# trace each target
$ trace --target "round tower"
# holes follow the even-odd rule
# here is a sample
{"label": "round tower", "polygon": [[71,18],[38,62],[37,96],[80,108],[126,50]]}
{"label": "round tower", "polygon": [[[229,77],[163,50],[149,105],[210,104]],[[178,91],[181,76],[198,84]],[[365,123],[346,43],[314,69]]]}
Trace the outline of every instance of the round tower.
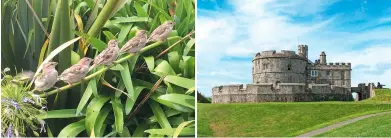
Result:
{"label": "round tower", "polygon": [[274,51],[264,51],[261,53],[257,53],[253,60],[253,84],[268,83],[274,83],[272,84],[281,83],[306,83],[306,69],[308,62],[307,58],[298,55],[293,51],[281,51],[281,53],[277,53],[273,50]]}

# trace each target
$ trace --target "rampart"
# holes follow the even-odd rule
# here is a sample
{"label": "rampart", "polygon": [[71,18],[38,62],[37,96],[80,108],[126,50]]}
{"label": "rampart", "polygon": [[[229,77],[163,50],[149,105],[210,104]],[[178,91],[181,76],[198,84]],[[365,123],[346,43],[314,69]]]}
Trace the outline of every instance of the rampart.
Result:
{"label": "rampart", "polygon": [[212,103],[241,103],[264,102],[294,102],[301,101],[305,102],[310,101],[349,101],[354,100],[348,88],[339,86],[324,84],[311,84],[307,86],[305,83],[281,83],[277,84],[267,83],[263,83],[261,84],[249,84],[245,86],[243,85],[229,85],[214,87],[212,90],[213,99],[212,97]]}

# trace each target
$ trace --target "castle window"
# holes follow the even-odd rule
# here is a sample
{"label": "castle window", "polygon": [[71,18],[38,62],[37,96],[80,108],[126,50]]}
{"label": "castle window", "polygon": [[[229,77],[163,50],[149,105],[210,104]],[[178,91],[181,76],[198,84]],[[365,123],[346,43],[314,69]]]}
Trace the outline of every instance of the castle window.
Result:
{"label": "castle window", "polygon": [[310,73],[311,73],[311,77],[317,77],[318,75],[318,71],[316,70],[311,70]]}
{"label": "castle window", "polygon": [[288,66],[288,71],[291,70],[291,66],[293,65],[289,64],[288,64],[287,68]]}

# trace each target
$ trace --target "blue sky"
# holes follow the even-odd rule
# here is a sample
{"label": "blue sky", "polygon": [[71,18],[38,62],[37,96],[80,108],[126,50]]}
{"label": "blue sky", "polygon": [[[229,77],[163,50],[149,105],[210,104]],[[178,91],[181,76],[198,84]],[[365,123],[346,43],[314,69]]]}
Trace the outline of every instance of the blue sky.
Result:
{"label": "blue sky", "polygon": [[356,85],[361,82],[381,82],[391,87],[391,0],[386,0],[272,0],[197,0],[197,45],[197,90],[210,97],[212,87],[227,84],[251,84],[251,61],[255,53],[266,50],[297,50],[298,43],[309,45],[309,58],[313,61],[318,58],[321,51],[325,51],[327,56],[327,62],[352,62],[352,86]]}

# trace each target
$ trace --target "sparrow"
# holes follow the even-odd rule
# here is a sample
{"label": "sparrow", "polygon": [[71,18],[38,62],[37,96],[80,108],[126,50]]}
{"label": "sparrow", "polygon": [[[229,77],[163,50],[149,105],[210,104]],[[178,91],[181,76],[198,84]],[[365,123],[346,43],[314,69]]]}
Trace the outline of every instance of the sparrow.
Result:
{"label": "sparrow", "polygon": [[136,53],[142,49],[146,45],[147,41],[147,35],[145,30],[138,30],[136,34],[136,36],[131,39],[120,49],[120,53],[126,52],[129,53]]}
{"label": "sparrow", "polygon": [[33,91],[35,90],[40,91],[45,91],[53,87],[57,81],[58,73],[55,67],[58,63],[56,62],[48,62],[43,65],[43,72],[37,76],[34,82],[35,87]]}
{"label": "sparrow", "polygon": [[59,80],[61,80],[69,84],[70,86],[73,83],[77,82],[83,79],[87,74],[89,70],[91,62],[93,61],[93,59],[86,57],[84,57],[76,64],[72,66],[65,70],[64,71],[59,77]]}
{"label": "sparrow", "polygon": [[163,41],[167,39],[175,24],[175,22],[171,21],[166,21],[166,22],[159,26],[153,31],[148,39],[148,42],[150,42]]}
{"label": "sparrow", "polygon": [[108,47],[105,49],[99,54],[94,58],[93,65],[92,64],[91,69],[95,67],[95,66],[102,65],[107,65],[105,66],[112,64],[112,62],[116,60],[119,55],[119,52],[118,41],[113,39],[108,42]]}

